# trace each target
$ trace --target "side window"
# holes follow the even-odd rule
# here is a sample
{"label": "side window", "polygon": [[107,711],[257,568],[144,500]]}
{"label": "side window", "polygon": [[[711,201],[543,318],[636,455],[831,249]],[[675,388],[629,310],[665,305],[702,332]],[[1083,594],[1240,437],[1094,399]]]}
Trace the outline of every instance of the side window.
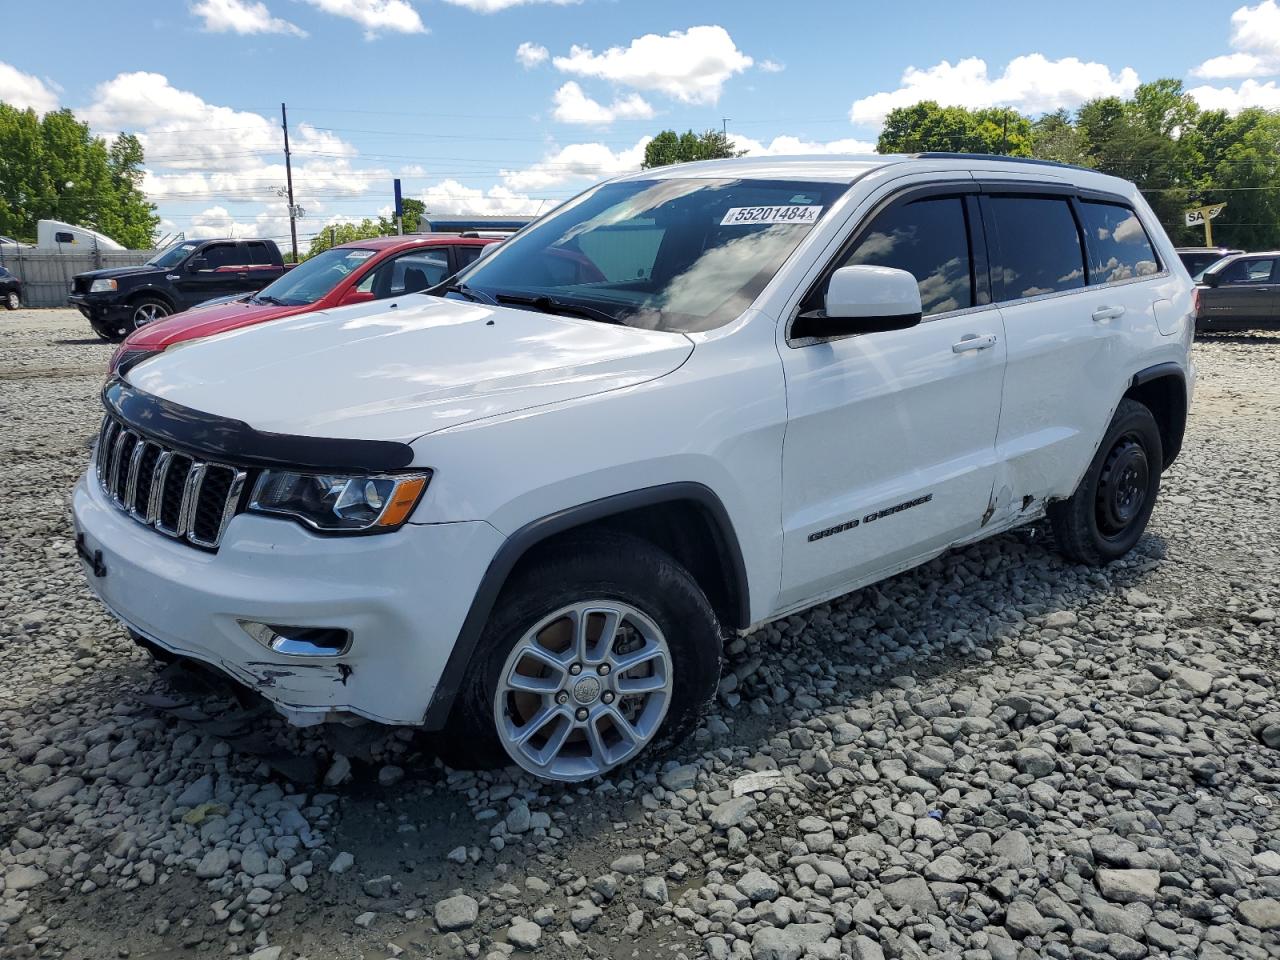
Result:
{"label": "side window", "polygon": [[1126,206],[1101,202],[1083,201],[1080,207],[1090,261],[1089,284],[1099,284],[1155,274],[1159,269],[1159,262],[1146,231],[1134,212]]}
{"label": "side window", "polygon": [[205,248],[200,254],[206,261],[204,269],[213,270],[224,267],[239,265],[242,258],[238,252],[236,244],[215,244]]}
{"label": "side window", "polygon": [[249,242],[247,245],[247,262],[252,265],[273,265],[273,259],[266,244],[261,242]]}
{"label": "side window", "polygon": [[1237,283],[1246,284],[1269,283],[1274,263],[1274,259],[1254,259],[1240,258],[1228,265],[1220,274],[1220,283]]}
{"label": "side window", "polygon": [[356,286],[356,290],[370,293],[379,298],[420,291],[443,281],[449,274],[447,253],[444,247],[418,250],[383,262],[363,278]]}
{"label": "side window", "polygon": [[964,202],[959,196],[923,199],[891,207],[877,216],[849,253],[837,266],[868,265],[898,268],[913,274],[919,285],[924,316],[973,306],[972,267]]}
{"label": "side window", "polygon": [[993,196],[985,199],[996,241],[993,246],[991,271],[994,295],[998,301],[1010,301],[1084,286],[1084,262],[1079,233],[1070,205],[1066,199],[1014,196]]}
{"label": "side window", "polygon": [[459,271],[472,263],[479,258],[480,254],[484,247],[479,245],[470,245],[466,246],[458,246],[454,247],[454,251],[457,264]]}

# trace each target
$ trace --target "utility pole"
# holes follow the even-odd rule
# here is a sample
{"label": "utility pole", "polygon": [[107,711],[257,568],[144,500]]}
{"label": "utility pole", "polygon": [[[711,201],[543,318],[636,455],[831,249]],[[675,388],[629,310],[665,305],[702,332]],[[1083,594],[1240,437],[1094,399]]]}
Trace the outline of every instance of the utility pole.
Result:
{"label": "utility pole", "polygon": [[298,250],[296,220],[297,209],[294,200],[291,170],[291,158],[288,132],[286,104],[282,102],[281,106],[282,116],[282,127],[284,139],[284,151],[286,163],[287,191],[287,197],[289,209],[291,240],[293,259],[294,264],[298,262]]}
{"label": "utility pole", "polygon": [[1008,118],[1009,108],[1006,107],[1003,114],[1002,150],[1002,155],[1008,155],[1009,151],[1008,144]]}

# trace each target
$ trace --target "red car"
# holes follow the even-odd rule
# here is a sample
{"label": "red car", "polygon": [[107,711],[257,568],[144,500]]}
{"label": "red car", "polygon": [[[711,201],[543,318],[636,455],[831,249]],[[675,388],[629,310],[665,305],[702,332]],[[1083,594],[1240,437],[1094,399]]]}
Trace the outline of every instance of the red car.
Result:
{"label": "red car", "polygon": [[123,363],[162,351],[171,345],[293,315],[375,300],[430,288],[473,262],[485,246],[500,241],[496,238],[442,235],[377,237],[334,247],[305,261],[253,295],[197,307],[137,329],[122,342],[111,358],[109,372],[114,373]]}

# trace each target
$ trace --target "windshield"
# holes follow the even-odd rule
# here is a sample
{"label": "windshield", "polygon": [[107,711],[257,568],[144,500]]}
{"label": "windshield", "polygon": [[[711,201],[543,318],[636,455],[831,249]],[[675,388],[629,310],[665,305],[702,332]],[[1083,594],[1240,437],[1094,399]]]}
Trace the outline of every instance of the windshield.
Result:
{"label": "windshield", "polygon": [[288,305],[309,305],[328,294],[337,284],[358,269],[376,254],[374,250],[340,247],[327,250],[304,261],[261,290],[256,296],[260,300],[273,301]]}
{"label": "windshield", "polygon": [[178,243],[167,248],[145,262],[150,265],[162,268],[168,268],[176,265],[186,258],[191,252],[197,248],[198,244],[194,243]]}
{"label": "windshield", "polygon": [[847,188],[847,184],[786,181],[688,178],[608,183],[507,241],[459,278],[466,289],[507,304],[524,301],[538,309],[580,315],[592,313],[632,326],[679,332],[705,331],[726,324],[748,308],[822,214]]}

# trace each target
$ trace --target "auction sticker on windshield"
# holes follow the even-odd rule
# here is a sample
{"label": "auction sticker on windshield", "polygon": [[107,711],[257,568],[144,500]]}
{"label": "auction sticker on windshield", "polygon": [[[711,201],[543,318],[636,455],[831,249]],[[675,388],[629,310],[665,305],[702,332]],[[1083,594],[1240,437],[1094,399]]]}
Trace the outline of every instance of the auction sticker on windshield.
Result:
{"label": "auction sticker on windshield", "polygon": [[742,225],[786,223],[795,224],[813,224],[821,214],[823,206],[790,204],[773,206],[741,207],[730,208],[722,218],[721,225]]}

